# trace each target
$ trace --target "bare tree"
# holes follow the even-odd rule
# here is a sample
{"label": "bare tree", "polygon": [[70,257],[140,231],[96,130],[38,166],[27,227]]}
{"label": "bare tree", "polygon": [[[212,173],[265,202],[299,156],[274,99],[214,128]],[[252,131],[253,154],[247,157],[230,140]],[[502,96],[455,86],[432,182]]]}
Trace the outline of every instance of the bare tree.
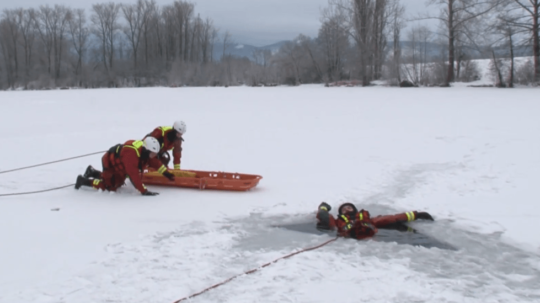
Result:
{"label": "bare tree", "polygon": [[68,21],[71,17],[71,9],[64,6],[55,5],[54,10],[54,16],[58,23],[56,34],[54,37],[53,43],[55,66],[55,79],[59,79],[60,77],[62,59],[65,33],[68,25]]}
{"label": "bare tree", "polygon": [[179,39],[178,38],[179,45],[178,49],[179,53],[179,58],[184,61],[187,61],[189,57],[190,37],[189,30],[190,32],[190,23],[194,10],[194,5],[191,3],[183,1],[175,1],[174,5],[176,12],[176,21],[178,29]]}
{"label": "bare tree", "polygon": [[146,12],[144,9],[144,4],[143,0],[138,0],[136,4],[130,5],[128,4],[121,7],[125,18],[127,22],[127,26],[124,29],[124,33],[129,41],[132,52],[133,62],[133,67],[136,74],[137,72],[137,58],[139,47],[140,40],[142,35],[142,29],[147,20],[146,16]]}
{"label": "bare tree", "polygon": [[159,10],[155,0],[143,0],[143,14],[144,18],[142,24],[142,29],[144,41],[144,47],[145,63],[147,70],[149,66],[149,62],[151,55],[151,40],[154,40],[152,36],[152,31],[157,30],[158,22],[156,19],[158,9]]}
{"label": "bare tree", "polygon": [[[502,7],[497,18],[493,19],[489,26],[494,34],[495,40],[490,45],[492,60],[496,57],[494,48],[504,49],[508,49],[508,53],[503,53],[502,56],[509,56],[510,63],[507,82],[508,82],[508,87],[513,87],[514,85],[515,62],[514,58],[515,38],[520,32],[523,33],[523,30],[512,25],[518,17],[510,11],[506,9],[508,7]],[[496,63],[492,63],[493,68],[497,69]],[[503,83],[503,81],[499,79],[499,83]]]}
{"label": "bare tree", "polygon": [[89,35],[89,31],[86,25],[86,17],[84,9],[77,9],[72,12],[71,17],[69,21],[69,31],[71,35],[71,39],[73,47],[77,56],[77,62],[75,68],[75,74],[77,77],[78,86],[82,86],[83,63],[83,59],[87,44]]}
{"label": "bare tree", "polygon": [[514,38],[513,40],[514,32],[511,26],[504,26],[502,29],[504,32],[507,39],[507,44],[509,48],[510,59],[511,61],[509,72],[508,83],[508,87],[513,88],[514,86],[515,65],[514,46]]}
{"label": "bare tree", "polygon": [[492,55],[491,65],[490,67],[492,70],[496,77],[496,86],[501,88],[506,86],[501,70],[502,69],[501,62],[496,56],[494,50],[491,51]]}
{"label": "bare tree", "polygon": [[93,32],[100,39],[101,45],[102,61],[107,72],[112,71],[115,51],[115,41],[116,33],[119,28],[118,21],[118,17],[120,6],[112,2],[104,4],[94,4],[92,7],[93,13],[91,20],[94,25]]}
{"label": "bare tree", "polygon": [[252,54],[253,60],[252,77],[252,81],[253,85],[257,85],[262,84],[267,85],[268,83],[269,69],[271,64],[272,56],[271,51],[266,49],[255,49]]}
{"label": "bare tree", "polygon": [[387,44],[387,30],[390,20],[388,10],[390,4],[400,0],[352,0],[348,1],[342,0],[332,0],[330,4],[343,12],[347,19],[343,27],[354,42],[357,49],[358,65],[359,75],[364,86],[370,85],[371,80],[380,78],[382,74],[382,66],[384,61]]}
{"label": "bare tree", "polygon": [[10,78],[12,83],[12,87],[18,81],[19,75],[18,43],[20,32],[20,28],[23,20],[22,15],[18,9],[10,10],[3,10],[3,17],[4,22],[3,31],[4,35],[3,35],[6,40],[4,46],[6,51],[5,52],[10,59],[8,70],[12,73]]}
{"label": "bare tree", "polygon": [[300,61],[305,54],[299,45],[294,42],[288,41],[281,47],[280,52],[285,55],[284,60],[287,64],[292,71],[294,76],[294,80],[292,84],[297,85],[302,83],[300,68]]}
{"label": "bare tree", "polygon": [[54,22],[54,18],[52,9],[48,6],[41,6],[39,10],[35,16],[35,27],[39,35],[41,41],[46,52],[47,66],[48,75],[52,75],[52,61],[53,43],[54,37],[56,30],[56,23]]}
{"label": "bare tree", "polygon": [[330,82],[341,80],[342,76],[346,53],[349,47],[349,43],[346,25],[346,18],[343,13],[343,10],[338,9],[336,6],[331,6],[323,11],[322,24],[319,30],[318,38],[318,42],[321,47],[323,55],[323,60],[325,68],[325,79]]}
{"label": "bare tree", "polygon": [[30,9],[24,10],[20,9],[18,13],[22,15],[22,21],[20,25],[21,37],[22,37],[21,42],[24,50],[25,64],[25,81],[24,85],[26,89],[31,76],[30,71],[33,65],[32,57],[35,38],[35,33],[36,35],[34,24],[35,13],[34,9]]}
{"label": "bare tree", "polygon": [[[319,82],[323,80],[323,75],[318,58],[322,56],[318,56],[318,48],[315,42],[310,38],[304,35],[300,35],[295,39],[300,46],[308,56],[309,58],[308,62],[310,62],[311,67],[308,67],[308,69],[313,70],[315,73],[314,81]],[[341,72],[341,67],[340,70]]]}
{"label": "bare tree", "polygon": [[53,9],[47,5],[45,6],[41,6],[39,11],[37,12],[35,20],[35,26],[47,53],[48,73],[56,79],[60,79],[60,74],[63,51],[65,33],[70,15],[70,11],[66,6],[55,5]]}
{"label": "bare tree", "polygon": [[226,31],[223,36],[222,51],[222,59],[226,57],[228,52],[234,44],[234,41],[232,40],[232,36],[229,31]]}
{"label": "bare tree", "polygon": [[391,77],[397,80],[398,84],[401,83],[401,57],[402,53],[401,42],[401,31],[405,26],[405,22],[403,18],[405,11],[405,7],[401,5],[398,1],[394,1],[390,3],[389,12],[391,21],[390,25],[393,38],[393,61],[391,65]]}
{"label": "bare tree", "polygon": [[227,52],[234,44],[235,43],[229,31],[226,31],[224,35],[223,36],[223,48],[221,60],[222,63],[225,64],[224,81],[227,85],[231,84],[232,79],[231,62],[231,56]]}
{"label": "bare tree", "polygon": [[8,20],[2,19],[0,22],[0,49],[2,56],[4,60],[4,64],[6,71],[7,83],[8,87],[14,88],[16,84],[16,66],[15,54],[16,46],[13,46],[13,40],[11,36],[11,27]]}
{"label": "bare tree", "polygon": [[445,86],[449,86],[451,82],[454,82],[455,76],[456,47],[455,43],[459,34],[467,24],[469,22],[494,10],[497,6],[501,4],[502,0],[429,0],[429,4],[441,6],[440,15],[437,17],[428,17],[428,18],[440,20],[446,29],[446,36],[448,40],[448,66]]}
{"label": "bare tree", "polygon": [[202,58],[202,64],[206,64],[212,61],[212,57],[213,45],[215,37],[215,29],[213,25],[213,20],[207,19],[201,24],[201,28],[198,40],[200,44],[200,50]]}
{"label": "bare tree", "polygon": [[370,85],[371,80],[371,76],[369,73],[368,68],[373,51],[371,29],[372,31],[371,21],[372,21],[374,5],[373,1],[367,0],[355,0],[353,3],[353,16],[352,14],[354,30],[352,36],[357,44],[360,61],[360,75],[364,86]]}
{"label": "bare tree", "polygon": [[523,30],[529,33],[530,41],[532,40],[532,45],[534,61],[534,81],[538,83],[540,82],[540,23],[539,25],[540,17],[540,0],[510,0],[510,5],[506,8],[511,16],[504,21],[516,29],[518,33]]}
{"label": "bare tree", "polygon": [[427,84],[426,77],[429,57],[428,50],[428,44],[430,43],[432,34],[426,26],[416,26],[411,29],[407,35],[407,39],[409,42],[409,46],[407,47],[406,60],[404,65],[404,69],[407,73],[409,80],[417,84]]}

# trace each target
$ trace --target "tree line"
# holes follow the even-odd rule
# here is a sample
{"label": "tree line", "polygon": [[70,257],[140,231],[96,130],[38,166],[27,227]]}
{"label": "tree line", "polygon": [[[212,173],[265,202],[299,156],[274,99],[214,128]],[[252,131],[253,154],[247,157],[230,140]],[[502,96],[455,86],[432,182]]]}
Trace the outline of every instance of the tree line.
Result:
{"label": "tree line", "polygon": [[193,66],[202,67],[213,62],[213,46],[218,34],[218,30],[210,19],[203,19],[195,13],[193,4],[185,1],[176,1],[170,5],[159,7],[154,0],[139,0],[133,4],[117,4],[112,2],[101,4],[94,4],[89,15],[83,9],[72,9],[62,5],[42,6],[38,9],[16,9],[4,10],[0,22],[0,86],[4,88],[15,88],[22,87],[27,89],[61,87],[110,87],[172,84],[170,85],[193,84],[198,72],[192,71]]}
{"label": "tree line", "polygon": [[[178,0],[160,7],[154,0],[138,0],[132,4],[117,4],[113,2],[92,5],[90,12],[58,5],[26,9],[4,9],[0,18],[0,89],[41,89],[69,87],[91,88],[104,87],[268,85],[314,83],[338,84],[343,82],[367,86],[380,79],[396,85],[406,81],[414,85],[449,85],[455,81],[472,81],[478,78],[479,69],[472,60],[475,56],[491,58],[490,68],[497,86],[513,86],[514,82],[539,84],[540,80],[539,0],[427,0],[437,13],[417,16],[410,20],[405,19],[405,9],[400,0],[329,0],[328,6],[320,13],[321,26],[316,37],[302,35],[285,43],[277,52],[261,49],[255,50],[250,58],[232,56],[231,50],[235,43],[228,32],[221,33],[211,19],[203,19],[196,13],[194,3]],[[529,49],[533,59],[519,65],[515,63],[516,49]],[[416,25],[415,20],[437,19],[440,25],[437,29]]]}
{"label": "tree line", "polygon": [[[490,58],[490,70],[496,86],[512,86],[516,83],[540,85],[540,45],[539,34],[540,0],[425,0],[433,13],[406,18],[403,2],[398,0],[330,0],[328,6],[322,13],[318,36],[312,39],[301,35],[283,47],[278,54],[281,63],[280,68],[290,83],[337,83],[341,81],[350,84],[368,85],[377,80],[385,80],[391,84],[399,85],[404,79],[411,85],[434,85],[447,86],[456,81],[470,82],[481,78],[481,69],[473,59]],[[426,20],[437,20],[439,25],[435,28],[417,24]],[[518,52],[533,58],[516,64],[515,57]]]}

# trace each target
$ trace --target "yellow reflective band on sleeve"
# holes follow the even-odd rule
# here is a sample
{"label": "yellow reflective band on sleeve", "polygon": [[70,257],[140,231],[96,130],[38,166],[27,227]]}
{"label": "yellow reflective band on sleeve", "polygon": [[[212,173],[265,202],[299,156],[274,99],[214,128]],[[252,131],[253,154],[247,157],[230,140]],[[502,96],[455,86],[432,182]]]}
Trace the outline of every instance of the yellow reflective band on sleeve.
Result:
{"label": "yellow reflective band on sleeve", "polygon": [[93,184],[94,186],[98,186],[101,181],[102,180],[95,179],[94,181],[93,179]]}
{"label": "yellow reflective band on sleeve", "polygon": [[361,220],[362,222],[363,218],[363,213],[360,212],[359,215],[359,220]]}
{"label": "yellow reflective band on sleeve", "polygon": [[178,169],[179,171],[180,167],[180,164],[175,164],[174,167],[174,169]]}
{"label": "yellow reflective band on sleeve", "polygon": [[166,170],[167,172],[167,168],[163,165],[158,169],[158,173],[163,174]]}
{"label": "yellow reflective band on sleeve", "polygon": [[406,214],[409,222],[410,221],[414,221],[415,219],[415,217],[414,212],[406,212]]}
{"label": "yellow reflective band on sleeve", "polygon": [[320,209],[327,211],[328,211],[327,207],[321,206]]}

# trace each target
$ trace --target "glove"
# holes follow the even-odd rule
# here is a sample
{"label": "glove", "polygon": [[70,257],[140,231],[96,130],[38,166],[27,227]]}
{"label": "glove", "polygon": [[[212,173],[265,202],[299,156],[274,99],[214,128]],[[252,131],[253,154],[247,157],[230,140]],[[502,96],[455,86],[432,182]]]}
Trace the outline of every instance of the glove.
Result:
{"label": "glove", "polygon": [[331,206],[325,202],[323,202],[319,205],[318,209],[321,210],[325,210],[329,212],[331,210]]}
{"label": "glove", "polygon": [[166,171],[163,173],[163,177],[164,176],[171,181],[174,181],[175,179],[175,175],[168,171]]}
{"label": "glove", "polygon": [[160,160],[161,160],[162,164],[167,168],[170,161],[170,157],[169,153],[165,151],[161,154],[158,155]]}
{"label": "glove", "polygon": [[144,196],[155,196],[160,194],[156,192],[152,192],[147,190],[148,191],[146,191],[143,193],[141,194]]}
{"label": "glove", "polygon": [[417,212],[416,217],[418,219],[420,219],[434,221],[433,217],[428,213],[426,212]]}
{"label": "glove", "polygon": [[319,220],[319,224],[330,227],[330,217],[329,212],[324,210],[325,209],[320,209],[317,215],[317,219]]}

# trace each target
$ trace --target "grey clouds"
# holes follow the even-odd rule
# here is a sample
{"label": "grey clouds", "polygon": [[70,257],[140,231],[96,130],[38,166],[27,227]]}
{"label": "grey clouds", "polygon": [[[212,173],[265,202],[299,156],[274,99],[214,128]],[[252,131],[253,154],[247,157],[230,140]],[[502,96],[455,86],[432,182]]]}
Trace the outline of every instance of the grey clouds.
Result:
{"label": "grey clouds", "polygon": [[[195,13],[204,18],[209,18],[214,21],[214,25],[223,33],[229,31],[234,41],[259,46],[271,44],[279,41],[292,39],[301,34],[313,37],[317,35],[320,24],[321,10],[328,6],[328,0],[206,0],[187,0],[195,4]],[[41,5],[50,5],[59,4],[74,8],[83,8],[89,11],[92,4],[110,1],[66,0],[27,0],[7,1],[3,0],[0,9],[21,7],[26,8],[37,8]],[[401,0],[402,4],[406,6],[408,16],[413,16],[423,12],[427,12],[426,0]],[[155,0],[160,5],[172,4],[173,0]],[[136,1],[116,1],[112,1],[118,3],[133,3]]]}

